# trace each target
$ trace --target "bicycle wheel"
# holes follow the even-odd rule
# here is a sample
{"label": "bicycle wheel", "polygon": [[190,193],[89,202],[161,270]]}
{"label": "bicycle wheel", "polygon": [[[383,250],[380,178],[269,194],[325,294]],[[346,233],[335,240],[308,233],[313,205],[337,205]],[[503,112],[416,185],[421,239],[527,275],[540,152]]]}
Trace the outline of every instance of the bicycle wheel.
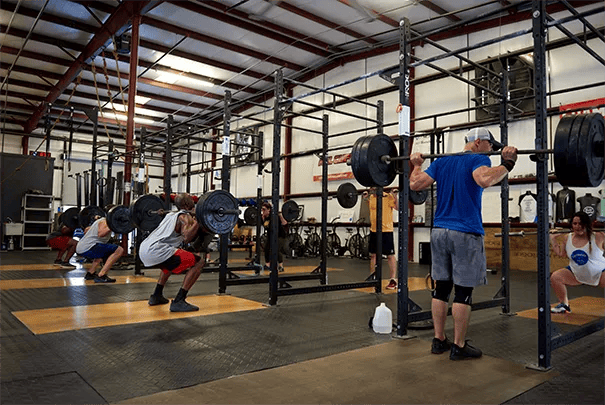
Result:
{"label": "bicycle wheel", "polygon": [[361,258],[361,254],[362,236],[359,234],[356,234],[352,235],[348,242],[348,249],[351,254],[352,257]]}
{"label": "bicycle wheel", "polygon": [[305,242],[306,250],[309,255],[314,257],[319,255],[320,252],[321,240],[320,236],[316,233],[311,233]]}

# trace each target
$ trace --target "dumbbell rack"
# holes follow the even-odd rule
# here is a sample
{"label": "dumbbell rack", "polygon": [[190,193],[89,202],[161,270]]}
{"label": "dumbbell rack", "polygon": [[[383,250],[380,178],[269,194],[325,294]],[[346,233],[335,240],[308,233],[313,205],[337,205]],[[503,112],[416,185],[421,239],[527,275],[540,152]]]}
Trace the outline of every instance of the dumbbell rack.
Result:
{"label": "dumbbell rack", "polygon": [[22,202],[22,211],[23,233],[21,237],[21,250],[46,250],[50,249],[46,244],[46,237],[51,232],[52,222],[52,208],[53,195],[24,194]]}

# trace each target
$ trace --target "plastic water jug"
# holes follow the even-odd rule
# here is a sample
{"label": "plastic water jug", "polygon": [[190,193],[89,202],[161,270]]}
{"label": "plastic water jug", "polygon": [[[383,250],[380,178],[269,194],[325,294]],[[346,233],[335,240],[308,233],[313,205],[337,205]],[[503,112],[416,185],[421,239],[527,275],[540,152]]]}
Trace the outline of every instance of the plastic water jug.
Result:
{"label": "plastic water jug", "polygon": [[388,334],[392,332],[392,311],[387,307],[386,307],[385,303],[381,303],[375,310],[372,326],[375,333]]}

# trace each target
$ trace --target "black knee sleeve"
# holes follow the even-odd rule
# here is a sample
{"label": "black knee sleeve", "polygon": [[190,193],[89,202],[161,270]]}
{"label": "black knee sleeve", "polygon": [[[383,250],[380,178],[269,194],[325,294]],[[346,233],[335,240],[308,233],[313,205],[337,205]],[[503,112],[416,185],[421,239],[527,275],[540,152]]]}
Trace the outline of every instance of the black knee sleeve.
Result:
{"label": "black knee sleeve", "polygon": [[454,288],[455,293],[453,302],[457,303],[471,305],[472,301],[472,297],[473,287],[465,287],[457,285],[455,285]]}
{"label": "black knee sleeve", "polygon": [[432,294],[433,299],[434,298],[445,302],[449,302],[449,298],[451,291],[453,287],[453,281],[449,280],[435,280],[435,289]]}

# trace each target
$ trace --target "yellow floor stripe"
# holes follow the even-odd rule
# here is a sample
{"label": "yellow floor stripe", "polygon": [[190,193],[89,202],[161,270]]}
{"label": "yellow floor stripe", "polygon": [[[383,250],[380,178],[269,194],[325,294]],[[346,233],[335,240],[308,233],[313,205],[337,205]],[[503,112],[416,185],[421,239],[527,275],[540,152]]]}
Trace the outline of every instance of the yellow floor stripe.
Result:
{"label": "yellow floor stripe", "polygon": [[[569,300],[570,307],[572,311],[571,313],[563,313],[557,314],[551,313],[551,321],[558,323],[562,323],[574,325],[583,325],[604,317],[605,315],[605,298],[585,296]],[[519,316],[532,319],[538,319],[538,313],[537,308],[518,312]],[[557,303],[553,303],[555,306]]]}
{"label": "yellow floor stripe", "polygon": [[48,264],[20,264],[4,265],[0,265],[0,271],[11,270],[56,270],[61,269],[61,266],[50,263]]}
{"label": "yellow floor stripe", "polygon": [[[408,277],[408,291],[417,291],[426,289],[425,280],[424,278],[416,277]],[[391,290],[387,290],[386,287],[391,279],[383,279],[382,282],[382,293],[387,294],[397,294],[397,289]],[[372,287],[357,289],[356,290],[364,292],[373,293],[375,292],[375,289]]]}
{"label": "yellow floor stripe", "polygon": [[85,280],[83,276],[79,277],[59,278],[31,279],[7,280],[0,280],[0,289],[4,290],[15,289],[38,288],[50,288],[76,286],[107,285],[143,283],[153,283],[157,282],[157,279],[141,276],[130,275],[128,276],[117,276],[113,277],[110,273],[110,277],[116,279],[116,283],[95,283],[94,280]]}
{"label": "yellow floor stripe", "polygon": [[199,312],[173,313],[169,311],[169,304],[150,307],[146,301],[139,301],[59,308],[11,312],[34,334],[42,334],[81,329],[158,321],[218,314],[261,309],[266,307],[260,303],[227,295],[214,295],[210,296],[188,296],[187,301],[200,307]]}

